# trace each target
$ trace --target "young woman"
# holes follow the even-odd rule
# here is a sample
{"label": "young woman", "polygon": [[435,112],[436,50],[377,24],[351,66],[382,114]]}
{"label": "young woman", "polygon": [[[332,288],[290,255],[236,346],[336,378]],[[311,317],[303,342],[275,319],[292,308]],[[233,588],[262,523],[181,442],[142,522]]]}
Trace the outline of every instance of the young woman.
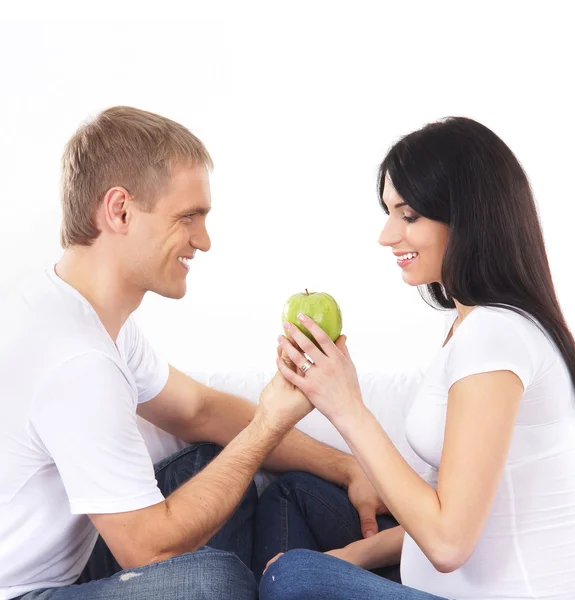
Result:
{"label": "young woman", "polygon": [[[538,599],[573,600],[575,589],[575,344],[556,298],[535,203],[525,173],[511,150],[488,128],[468,118],[448,118],[406,136],[392,147],[379,170],[379,197],[388,219],[378,242],[396,256],[405,284],[425,287],[434,305],[457,311],[453,324],[422,382],[407,419],[406,433],[413,450],[432,467],[433,476],[426,482],[411,469],[363,403],[355,368],[342,337],[335,343],[308,317],[301,320],[321,345],[323,353],[292,325],[279,344],[297,368],[291,369],[280,359],[277,364],[285,378],[304,392],[341,433],[398,524],[388,521],[384,530],[363,539],[344,493],[306,474],[289,474],[271,484],[260,501],[254,567],[270,561],[259,588],[263,599],[466,599],[485,600]],[[398,563],[401,556],[401,584],[373,574],[369,570]],[[337,536],[347,540],[343,548],[326,547]]]}

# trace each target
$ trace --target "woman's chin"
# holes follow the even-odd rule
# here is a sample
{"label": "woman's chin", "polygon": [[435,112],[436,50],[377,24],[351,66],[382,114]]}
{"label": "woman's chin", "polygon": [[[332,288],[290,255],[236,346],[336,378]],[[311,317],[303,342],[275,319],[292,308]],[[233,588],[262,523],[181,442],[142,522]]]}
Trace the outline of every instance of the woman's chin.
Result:
{"label": "woman's chin", "polygon": [[416,277],[412,274],[405,271],[403,271],[402,274],[402,278],[404,282],[405,283],[411,286],[416,286],[421,285],[420,280],[421,278]]}
{"label": "woman's chin", "polygon": [[426,285],[433,283],[437,279],[423,277],[404,271],[402,274],[403,281],[407,284],[414,287]]}

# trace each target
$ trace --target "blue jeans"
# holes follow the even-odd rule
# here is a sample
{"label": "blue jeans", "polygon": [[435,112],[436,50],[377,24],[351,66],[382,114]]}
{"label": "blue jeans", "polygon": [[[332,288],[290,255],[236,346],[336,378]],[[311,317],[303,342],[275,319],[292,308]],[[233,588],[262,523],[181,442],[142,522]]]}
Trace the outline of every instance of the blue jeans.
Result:
{"label": "blue jeans", "polygon": [[261,580],[260,587],[260,600],[349,600],[353,599],[370,600],[446,600],[437,596],[408,587],[375,574],[332,556],[309,550],[291,550],[268,567]]}
{"label": "blue jeans", "polygon": [[[307,473],[291,472],[278,478],[271,483],[260,497],[255,519],[254,549],[252,566],[256,579],[260,580],[260,600],[292,598],[327,600],[358,598],[365,600],[430,600],[438,597],[401,585],[399,564],[368,571],[322,553],[334,549],[343,547],[362,538],[359,516],[344,489]],[[390,514],[377,516],[379,531],[399,525]],[[280,552],[288,553],[272,564],[262,577],[262,573],[268,561]]]}
{"label": "blue jeans", "polygon": [[[301,472],[291,472],[277,478],[266,488],[259,501],[255,519],[254,547],[252,568],[258,582],[268,561],[279,553],[294,549],[307,549],[323,552],[343,547],[362,538],[359,515],[351,503],[345,490],[331,483],[312,475]],[[400,582],[399,565],[377,569],[376,574]],[[390,528],[398,525],[397,521],[389,514],[377,516],[378,530]]]}
{"label": "blue jeans", "polygon": [[[207,545],[194,552],[184,554],[161,562],[123,571],[100,536],[86,567],[74,585],[33,591],[21,596],[22,600],[227,600],[255,600],[257,596],[257,584],[250,568],[251,562],[253,531],[253,519],[257,503],[257,493],[253,481],[239,506],[233,515]],[[206,466],[222,449],[209,443],[200,443],[188,447],[154,465],[160,491],[166,496]]]}

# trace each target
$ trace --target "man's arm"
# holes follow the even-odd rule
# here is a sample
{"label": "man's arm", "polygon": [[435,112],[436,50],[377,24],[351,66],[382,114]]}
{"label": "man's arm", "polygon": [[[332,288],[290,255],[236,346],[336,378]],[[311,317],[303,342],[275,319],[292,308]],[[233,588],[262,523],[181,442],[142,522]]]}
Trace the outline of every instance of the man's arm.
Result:
{"label": "man's arm", "polygon": [[[148,402],[139,405],[138,414],[155,425],[187,442],[208,441],[225,446],[253,420],[257,405],[245,399],[216,390],[195,381],[171,366],[168,381],[158,396]],[[350,500],[358,512],[363,535],[367,536],[378,531],[376,515],[386,512],[387,508],[354,457],[319,442],[296,430],[291,430],[262,463],[265,468],[276,472],[303,471],[311,473],[346,489]]]}
{"label": "man's arm", "polygon": [[[283,436],[295,423],[309,412],[311,406],[303,394],[286,393],[286,388],[292,386],[278,374],[262,393],[262,403],[253,419],[226,447],[216,458],[199,473],[181,486],[162,502],[140,510],[111,514],[91,514],[90,518],[122,568],[133,568],[195,550],[206,543],[221,527],[239,504],[256,471],[264,458],[279,442]],[[267,403],[263,405],[265,397],[267,393]]]}
{"label": "man's arm", "polygon": [[[153,424],[187,442],[209,441],[225,446],[254,419],[256,405],[245,399],[213,389],[198,382],[171,366],[167,384],[157,397],[138,406],[138,414]],[[306,471],[345,488],[349,485],[350,479],[359,470],[357,462],[352,456],[325,445],[296,430],[291,430],[272,453],[263,461],[263,466],[271,471],[281,472],[290,471]]]}

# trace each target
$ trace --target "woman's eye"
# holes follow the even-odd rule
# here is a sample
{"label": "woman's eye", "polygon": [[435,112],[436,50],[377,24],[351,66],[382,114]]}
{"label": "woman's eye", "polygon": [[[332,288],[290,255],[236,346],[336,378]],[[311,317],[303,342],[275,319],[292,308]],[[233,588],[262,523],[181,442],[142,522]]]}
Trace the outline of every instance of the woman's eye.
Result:
{"label": "woman's eye", "polygon": [[410,217],[405,215],[401,218],[405,221],[409,223],[413,223],[416,222],[419,217],[417,216]]}

